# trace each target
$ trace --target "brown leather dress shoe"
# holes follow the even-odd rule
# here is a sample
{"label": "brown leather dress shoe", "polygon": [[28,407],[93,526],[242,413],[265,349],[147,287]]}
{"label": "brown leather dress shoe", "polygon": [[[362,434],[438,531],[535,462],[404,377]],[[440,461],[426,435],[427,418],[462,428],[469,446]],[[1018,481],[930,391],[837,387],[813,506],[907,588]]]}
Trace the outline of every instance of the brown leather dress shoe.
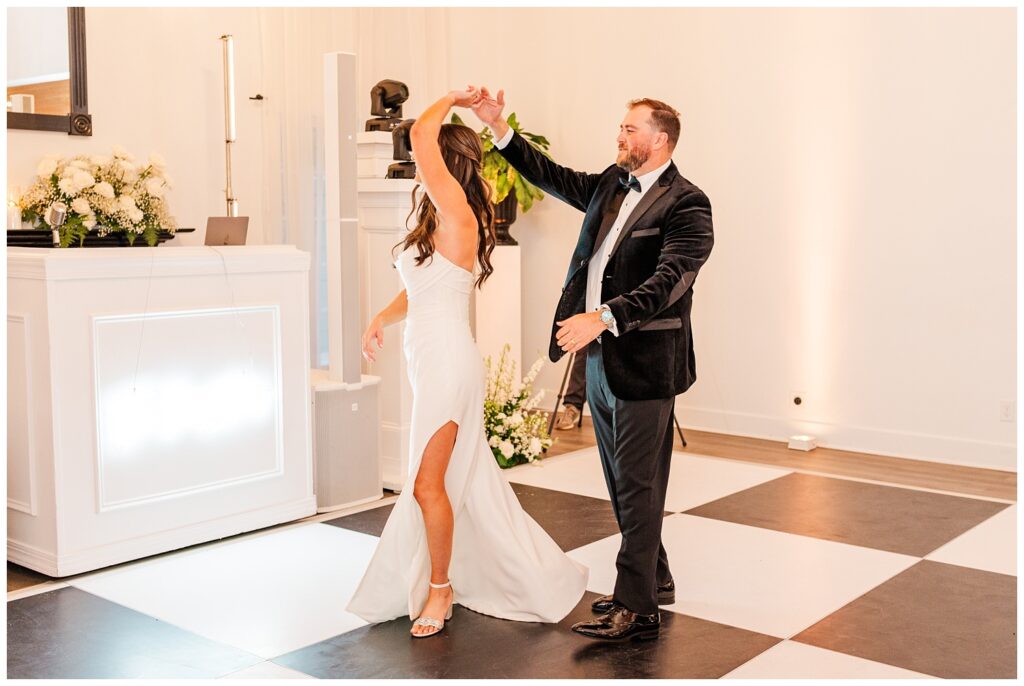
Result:
{"label": "brown leather dress shoe", "polygon": [[[674,580],[670,580],[668,583],[657,588],[657,601],[659,605],[672,605],[675,601],[675,589]],[[612,609],[614,602],[613,595],[606,595],[600,597],[593,601],[592,606],[592,611],[600,613],[607,613]]]}
{"label": "brown leather dress shoe", "polygon": [[606,614],[590,622],[580,622],[572,625],[572,631],[587,637],[610,642],[617,642],[633,640],[649,640],[658,638],[660,629],[660,613],[645,615],[633,612],[623,606],[617,604]]}

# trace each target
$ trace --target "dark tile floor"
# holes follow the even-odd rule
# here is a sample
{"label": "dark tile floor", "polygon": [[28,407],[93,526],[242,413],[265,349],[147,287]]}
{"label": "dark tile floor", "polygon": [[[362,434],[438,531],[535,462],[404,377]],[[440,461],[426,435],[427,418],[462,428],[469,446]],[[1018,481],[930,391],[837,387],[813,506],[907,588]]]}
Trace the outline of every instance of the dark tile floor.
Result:
{"label": "dark tile floor", "polygon": [[924,560],[898,575],[796,636],[793,640],[944,678],[959,679],[1014,679],[1016,675],[1016,577]]}
{"label": "dark tile floor", "polygon": [[7,603],[8,660],[7,677],[11,679],[69,678],[216,678],[261,662],[261,658],[238,649],[211,641],[143,614],[74,588],[63,588]]}
{"label": "dark tile floor", "polygon": [[361,628],[274,659],[277,664],[321,678],[434,678],[718,678],[776,644],[780,639],[665,611],[660,640],[611,645],[596,643],[568,631],[573,623],[593,618],[589,605],[597,595],[588,592],[574,611],[556,625],[507,621],[490,617],[456,606],[450,629],[428,640],[409,640],[409,621],[404,618]]}
{"label": "dark tile floor", "polygon": [[929,554],[942,545],[1006,508],[1008,504],[800,473],[793,473],[689,510],[688,514],[921,557]]}

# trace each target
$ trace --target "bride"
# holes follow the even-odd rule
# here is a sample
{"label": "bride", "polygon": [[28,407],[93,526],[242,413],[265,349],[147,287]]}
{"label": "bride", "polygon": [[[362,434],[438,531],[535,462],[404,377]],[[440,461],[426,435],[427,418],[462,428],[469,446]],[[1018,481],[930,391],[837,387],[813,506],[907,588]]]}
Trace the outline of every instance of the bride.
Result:
{"label": "bride", "polygon": [[347,609],[370,623],[382,622],[407,614],[414,621],[410,634],[419,639],[442,631],[455,603],[477,612],[509,620],[557,622],[575,607],[585,590],[588,569],[567,557],[521,506],[494,459],[484,430],[484,367],[469,326],[469,299],[473,286],[479,287],[493,271],[490,259],[495,243],[490,187],[481,175],[482,151],[478,135],[468,127],[442,123],[453,106],[470,107],[482,97],[473,86],[464,91],[452,91],[430,106],[414,124],[410,136],[420,183],[426,191],[415,210],[416,225],[399,245],[402,249],[395,264],[405,288],[372,320],[362,338],[363,354],[372,362],[384,342],[383,331],[389,324],[406,321],[404,348],[413,395],[408,486],[399,496],[368,567]]}

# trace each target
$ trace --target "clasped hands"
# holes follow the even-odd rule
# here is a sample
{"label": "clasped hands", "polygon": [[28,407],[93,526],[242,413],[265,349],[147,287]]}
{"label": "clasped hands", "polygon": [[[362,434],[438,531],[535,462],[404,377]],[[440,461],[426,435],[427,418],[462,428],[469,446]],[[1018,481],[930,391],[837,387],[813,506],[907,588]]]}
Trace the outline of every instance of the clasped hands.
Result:
{"label": "clasped hands", "polygon": [[455,90],[448,92],[447,97],[451,106],[470,108],[484,124],[491,126],[500,119],[505,104],[503,90],[499,90],[496,97],[492,96],[486,87],[477,87],[469,84],[466,90]]}

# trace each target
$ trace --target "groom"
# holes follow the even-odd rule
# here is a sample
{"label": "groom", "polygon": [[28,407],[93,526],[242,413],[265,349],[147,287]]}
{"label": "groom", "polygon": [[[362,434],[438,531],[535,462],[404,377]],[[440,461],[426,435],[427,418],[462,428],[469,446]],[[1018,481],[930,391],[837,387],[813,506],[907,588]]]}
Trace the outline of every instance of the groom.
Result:
{"label": "groom", "polygon": [[675,603],[675,587],[660,536],[673,440],[674,397],[688,389],[696,379],[690,319],[694,279],[713,248],[711,207],[705,193],[680,175],[671,157],[680,135],[679,113],[661,101],[645,99],[631,101],[619,129],[617,162],[599,173],[577,172],[552,162],[509,128],[502,116],[504,105],[503,90],[494,97],[483,87],[481,101],[472,109],[493,132],[497,149],[528,181],[586,214],[555,314],[549,353],[553,362],[566,353],[586,350],[588,394],[603,470],[622,539],[616,562],[617,576],[613,594],[596,599],[591,607],[601,614],[592,621],[575,624],[572,631],[598,640],[657,639],[660,626],[659,604]]}

